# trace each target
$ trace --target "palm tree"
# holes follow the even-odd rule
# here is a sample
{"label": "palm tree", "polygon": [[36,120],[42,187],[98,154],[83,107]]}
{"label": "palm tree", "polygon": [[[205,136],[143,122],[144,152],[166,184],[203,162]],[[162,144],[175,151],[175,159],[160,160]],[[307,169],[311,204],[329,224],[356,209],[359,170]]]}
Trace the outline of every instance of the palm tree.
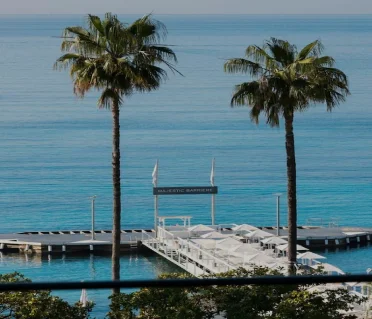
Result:
{"label": "palm tree", "polygon": [[280,118],[284,118],[285,130],[285,141],[287,161],[288,237],[289,246],[288,250],[289,270],[293,273],[296,260],[297,220],[296,175],[295,144],[293,130],[294,115],[296,111],[303,112],[313,104],[325,103],[328,111],[332,110],[335,106],[344,101],[349,92],[347,77],[343,72],[333,67],[335,60],[329,56],[322,56],[323,47],[319,39],[311,43],[298,52],[297,47],[286,41],[272,38],[261,47],[254,45],[249,45],[245,52],[247,59],[237,58],[228,60],[224,65],[225,72],[232,73],[243,73],[251,75],[252,81],[236,85],[231,102],[231,106],[249,106],[251,120],[258,124],[261,113],[265,116],[267,124],[273,127],[279,126]]}
{"label": "palm tree", "polygon": [[121,23],[115,14],[107,13],[103,19],[93,15],[88,15],[86,28],[78,26],[67,27],[64,31],[61,49],[65,54],[58,58],[55,64],[55,68],[60,69],[69,68],[73,83],[74,94],[82,98],[93,88],[102,92],[98,100],[98,107],[111,109],[113,122],[112,170],[113,190],[113,230],[112,253],[112,280],[120,280],[120,259],[121,207],[120,158],[120,127],[119,120],[120,106],[124,103],[124,98],[136,91],[144,92],[157,89],[167,76],[166,71],[159,66],[163,64],[173,71],[178,72],[172,64],[177,62],[175,53],[169,48],[159,43],[166,37],[166,27],[158,21],[152,19],[151,15],[147,15],[130,24]]}

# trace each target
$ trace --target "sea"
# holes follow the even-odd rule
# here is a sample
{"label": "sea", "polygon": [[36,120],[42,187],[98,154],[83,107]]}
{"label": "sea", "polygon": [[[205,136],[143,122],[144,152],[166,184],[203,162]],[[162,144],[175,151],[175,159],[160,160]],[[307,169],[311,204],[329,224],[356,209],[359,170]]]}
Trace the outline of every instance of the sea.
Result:
{"label": "sea", "polygon": [[[158,186],[208,186],[210,182],[211,162],[215,158],[215,184],[220,188],[216,200],[216,223],[246,223],[256,225],[274,225],[276,221],[276,193],[281,193],[281,224],[286,225],[286,163],[283,122],[278,129],[269,127],[263,117],[258,125],[251,122],[248,107],[231,108],[229,102],[235,85],[250,79],[247,75],[224,74],[223,65],[228,58],[243,57],[246,47],[252,44],[261,45],[271,37],[288,40],[300,47],[319,38],[325,46],[324,54],[334,57],[337,66],[349,76],[351,95],[329,114],[324,105],[315,105],[305,112],[296,114],[294,125],[296,146],[299,224],[313,224],[372,227],[371,209],[372,203],[372,115],[370,85],[372,78],[372,15],[153,15],[167,26],[169,36],[162,42],[174,49],[178,59],[177,68],[183,76],[168,71],[169,77],[159,90],[144,94],[135,94],[125,99],[121,110],[122,200],[122,228],[147,228],[153,226],[152,173],[156,160],[159,160]],[[0,15],[0,233],[30,231],[90,229],[90,196],[96,195],[96,228],[109,230],[112,225],[112,194],[111,175],[112,120],[110,110],[97,108],[98,92],[92,91],[83,100],[74,96],[69,70],[55,71],[52,64],[63,54],[60,50],[62,30],[67,26],[84,25],[87,17],[80,15]],[[36,256],[21,256],[17,254],[0,257],[0,273],[19,271],[36,281],[59,280],[101,280],[110,278],[110,259],[102,256],[40,258]],[[163,216],[191,215],[193,224],[210,223],[211,200],[209,195],[165,196],[159,198],[159,214]],[[176,271],[175,267],[153,255],[130,254],[122,257],[122,279],[153,278],[165,271]],[[366,247],[324,253],[329,262],[348,272],[363,273],[371,266],[372,248]],[[97,311],[105,312],[107,291],[91,291],[87,293],[97,304]],[[79,299],[79,291],[60,294],[72,301]],[[131,22],[141,15],[119,15],[124,22]]]}

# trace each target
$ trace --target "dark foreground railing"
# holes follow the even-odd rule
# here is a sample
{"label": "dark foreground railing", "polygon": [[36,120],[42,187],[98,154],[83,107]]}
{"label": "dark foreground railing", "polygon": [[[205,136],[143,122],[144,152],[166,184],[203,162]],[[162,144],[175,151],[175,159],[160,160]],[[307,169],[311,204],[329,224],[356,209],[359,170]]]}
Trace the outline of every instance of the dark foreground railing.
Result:
{"label": "dark foreground railing", "polygon": [[27,283],[23,282],[15,283],[0,283],[0,291],[18,291],[41,290],[57,290],[92,289],[130,288],[155,287],[164,288],[187,287],[206,286],[215,285],[219,286],[234,285],[285,285],[308,284],[342,283],[351,282],[372,282],[372,275],[361,274],[363,275],[349,275],[331,276],[327,275],[305,276],[292,276],[288,277],[278,276],[267,276],[261,277],[239,278],[193,279],[174,279],[152,280],[134,280],[112,281],[95,281],[73,282],[35,282]]}

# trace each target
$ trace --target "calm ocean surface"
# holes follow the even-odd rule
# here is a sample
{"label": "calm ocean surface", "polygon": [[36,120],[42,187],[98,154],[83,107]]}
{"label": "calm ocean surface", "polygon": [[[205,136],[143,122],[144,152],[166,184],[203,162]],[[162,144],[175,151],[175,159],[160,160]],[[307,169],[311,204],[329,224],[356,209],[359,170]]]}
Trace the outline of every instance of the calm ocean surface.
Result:
{"label": "calm ocean surface", "polygon": [[[212,157],[216,158],[216,183],[220,190],[216,203],[217,223],[249,223],[257,225],[275,224],[275,199],[272,193],[283,192],[282,223],[286,222],[285,210],[286,171],[283,127],[276,129],[267,128],[264,120],[257,126],[251,123],[247,108],[229,109],[229,103],[233,85],[246,80],[244,76],[223,74],[223,60],[233,57],[241,57],[249,44],[260,44],[271,36],[286,39],[301,46],[320,38],[326,47],[326,53],[335,57],[337,64],[349,77],[352,96],[332,113],[326,113],[324,106],[317,106],[302,114],[296,114],[295,129],[298,175],[298,207],[300,224],[306,223],[308,218],[339,218],[340,225],[372,227],[371,208],[372,175],[371,128],[372,115],[370,85],[372,78],[372,16],[155,16],[167,25],[169,33],[166,43],[173,46],[179,60],[178,68],[185,76],[170,75],[169,81],[157,92],[133,96],[126,101],[121,113],[123,210],[122,228],[151,227],[153,220],[153,204],[151,175],[156,159],[160,161],[159,186],[208,185]],[[90,228],[90,195],[96,195],[97,228],[111,228],[111,113],[96,108],[97,92],[92,92],[83,101],[74,97],[68,72],[53,72],[53,64],[60,54],[60,37],[63,27],[83,24],[83,16],[0,16],[0,211],[1,217],[0,232]],[[20,270],[35,280],[94,279],[110,278],[109,259],[96,258],[97,275],[86,273],[90,258],[26,262],[22,259],[4,257],[0,265],[0,272]],[[160,197],[160,215],[193,215],[193,223],[208,223],[210,219],[210,200],[208,196],[170,197]],[[329,261],[347,271],[360,272],[371,266],[372,249],[364,249],[328,254]],[[123,278],[153,278],[159,271],[158,266],[161,261],[154,257],[123,257]],[[123,20],[131,21],[137,16],[122,16]]]}

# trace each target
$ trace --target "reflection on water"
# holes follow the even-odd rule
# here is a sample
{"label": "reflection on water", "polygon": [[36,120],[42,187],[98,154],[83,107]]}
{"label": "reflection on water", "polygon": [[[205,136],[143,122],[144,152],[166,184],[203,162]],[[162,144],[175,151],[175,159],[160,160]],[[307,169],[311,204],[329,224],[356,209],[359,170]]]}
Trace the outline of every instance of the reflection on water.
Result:
{"label": "reflection on water", "polygon": [[[103,256],[88,254],[83,256],[73,255],[55,255],[43,256],[35,254],[24,254],[14,253],[8,254],[0,253],[0,274],[18,271],[34,281],[76,281],[107,280],[111,280],[111,261],[109,256]],[[121,256],[121,279],[152,279],[165,272],[180,272],[180,269],[162,258],[151,254],[140,254],[132,253]],[[108,297],[110,294],[110,290],[88,290],[88,298],[96,303],[94,314],[101,319],[108,310]],[[81,291],[55,291],[54,293],[71,302],[75,302],[79,300]]]}

